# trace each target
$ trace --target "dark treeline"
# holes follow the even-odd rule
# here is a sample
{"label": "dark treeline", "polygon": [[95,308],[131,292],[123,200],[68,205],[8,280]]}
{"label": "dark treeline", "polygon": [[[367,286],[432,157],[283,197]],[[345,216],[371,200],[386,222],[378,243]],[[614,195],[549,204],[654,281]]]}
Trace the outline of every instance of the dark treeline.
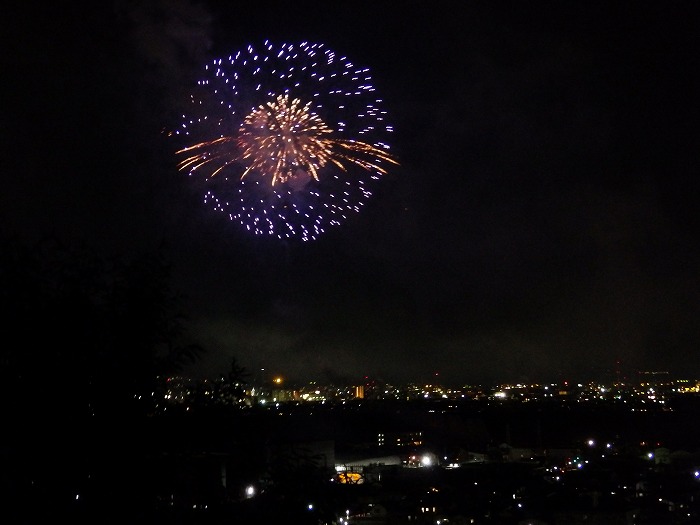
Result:
{"label": "dark treeline", "polygon": [[56,416],[71,418],[114,416],[118,414],[147,415],[151,409],[152,397],[159,375],[177,372],[200,356],[204,349],[188,338],[181,297],[171,288],[170,267],[162,248],[126,260],[109,260],[85,247],[70,246],[55,238],[49,238],[30,246],[14,238],[0,238],[0,314],[3,324],[3,340],[0,358],[0,382],[6,417],[13,415],[21,417]]}
{"label": "dark treeline", "polygon": [[[129,258],[107,258],[89,247],[66,244],[53,236],[31,245],[14,237],[0,236],[0,313],[3,323],[3,339],[0,352],[0,388],[2,435],[0,442],[0,523],[27,524],[67,519],[72,523],[207,523],[230,522],[233,514],[240,523],[270,523],[299,511],[309,520],[299,499],[311,490],[322,490],[317,480],[329,478],[327,469],[319,469],[313,461],[267,461],[271,448],[264,425],[242,426],[243,420],[229,417],[233,412],[202,405],[194,417],[165,417],[155,409],[163,397],[164,377],[183,372],[206,351],[188,335],[185,298],[173,289],[166,246]],[[236,401],[247,372],[234,358],[217,385],[220,403]],[[266,484],[266,497],[248,501],[239,497],[242,485],[254,481]],[[300,494],[300,479],[312,488]],[[196,514],[211,505],[217,512]]]}

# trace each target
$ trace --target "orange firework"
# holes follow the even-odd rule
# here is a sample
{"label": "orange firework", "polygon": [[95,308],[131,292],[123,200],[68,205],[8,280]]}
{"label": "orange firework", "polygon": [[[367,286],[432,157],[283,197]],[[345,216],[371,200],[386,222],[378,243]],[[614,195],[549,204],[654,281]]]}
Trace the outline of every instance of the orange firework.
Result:
{"label": "orange firework", "polygon": [[186,137],[187,143],[176,152],[185,156],[178,164],[179,170],[195,175],[202,173],[207,186],[205,200],[253,233],[274,235],[280,238],[300,237],[303,241],[315,239],[329,226],[339,225],[352,213],[357,212],[372,193],[371,188],[380,177],[388,173],[387,166],[399,164],[383,138],[394,129],[387,122],[381,99],[376,96],[367,68],[359,68],[320,44],[284,44],[277,47],[267,41],[261,54],[251,46],[225,59],[217,59],[207,66],[196,95],[192,97],[193,108],[190,115],[183,115],[182,127],[173,134]]}

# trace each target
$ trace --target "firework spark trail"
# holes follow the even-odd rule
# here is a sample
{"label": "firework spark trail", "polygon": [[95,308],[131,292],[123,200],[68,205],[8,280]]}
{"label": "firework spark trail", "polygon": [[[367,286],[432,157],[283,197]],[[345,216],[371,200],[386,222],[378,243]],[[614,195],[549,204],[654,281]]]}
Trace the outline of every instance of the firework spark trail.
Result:
{"label": "firework spark trail", "polygon": [[225,59],[216,59],[207,66],[192,98],[192,114],[184,115],[182,125],[175,133],[187,142],[177,153],[187,155],[177,166],[204,184],[206,201],[254,234],[272,235],[281,239],[296,237],[306,241],[315,239],[330,227],[343,223],[351,213],[357,213],[372,194],[373,187],[391,164],[398,164],[384,138],[394,130],[388,123],[367,68],[359,68],[322,45],[308,43],[275,45],[266,41],[261,52],[250,46]]}

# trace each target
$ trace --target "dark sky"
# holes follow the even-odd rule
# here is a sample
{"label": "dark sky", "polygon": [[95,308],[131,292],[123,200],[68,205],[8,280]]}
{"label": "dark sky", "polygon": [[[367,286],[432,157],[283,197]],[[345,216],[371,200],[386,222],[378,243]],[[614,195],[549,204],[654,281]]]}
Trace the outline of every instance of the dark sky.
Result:
{"label": "dark sky", "polygon": [[[3,109],[0,115],[5,190],[0,193],[1,230],[35,239],[49,233],[125,256],[163,243],[174,268],[174,286],[186,296],[191,330],[209,352],[191,374],[210,375],[225,371],[233,355],[249,370],[281,374],[297,380],[355,380],[364,376],[396,382],[440,380],[451,383],[599,378],[620,361],[625,370],[665,370],[687,378],[700,377],[700,310],[698,226],[700,11],[694,2],[293,2],[169,1],[97,2],[91,7],[26,2],[11,8],[3,19]],[[265,39],[281,42],[319,41],[370,69],[396,129],[391,146],[401,165],[390,171],[362,213],[312,243],[253,238],[201,203],[201,196],[177,168],[174,147],[163,132],[173,126],[203,62]]]}

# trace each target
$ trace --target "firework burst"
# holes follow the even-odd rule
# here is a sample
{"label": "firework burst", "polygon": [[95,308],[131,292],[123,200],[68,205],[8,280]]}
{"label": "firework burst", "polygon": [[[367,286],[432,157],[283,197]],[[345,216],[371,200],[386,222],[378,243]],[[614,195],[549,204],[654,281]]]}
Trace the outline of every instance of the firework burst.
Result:
{"label": "firework burst", "polygon": [[192,106],[176,133],[186,143],[177,153],[182,156],[178,167],[203,184],[205,201],[254,234],[314,240],[330,227],[342,224],[350,214],[357,213],[371,196],[373,187],[391,164],[398,164],[385,140],[392,130],[367,68],[359,68],[323,45],[306,43],[275,45],[266,41],[259,52],[252,45],[224,59],[216,59],[207,65],[191,99]]}

